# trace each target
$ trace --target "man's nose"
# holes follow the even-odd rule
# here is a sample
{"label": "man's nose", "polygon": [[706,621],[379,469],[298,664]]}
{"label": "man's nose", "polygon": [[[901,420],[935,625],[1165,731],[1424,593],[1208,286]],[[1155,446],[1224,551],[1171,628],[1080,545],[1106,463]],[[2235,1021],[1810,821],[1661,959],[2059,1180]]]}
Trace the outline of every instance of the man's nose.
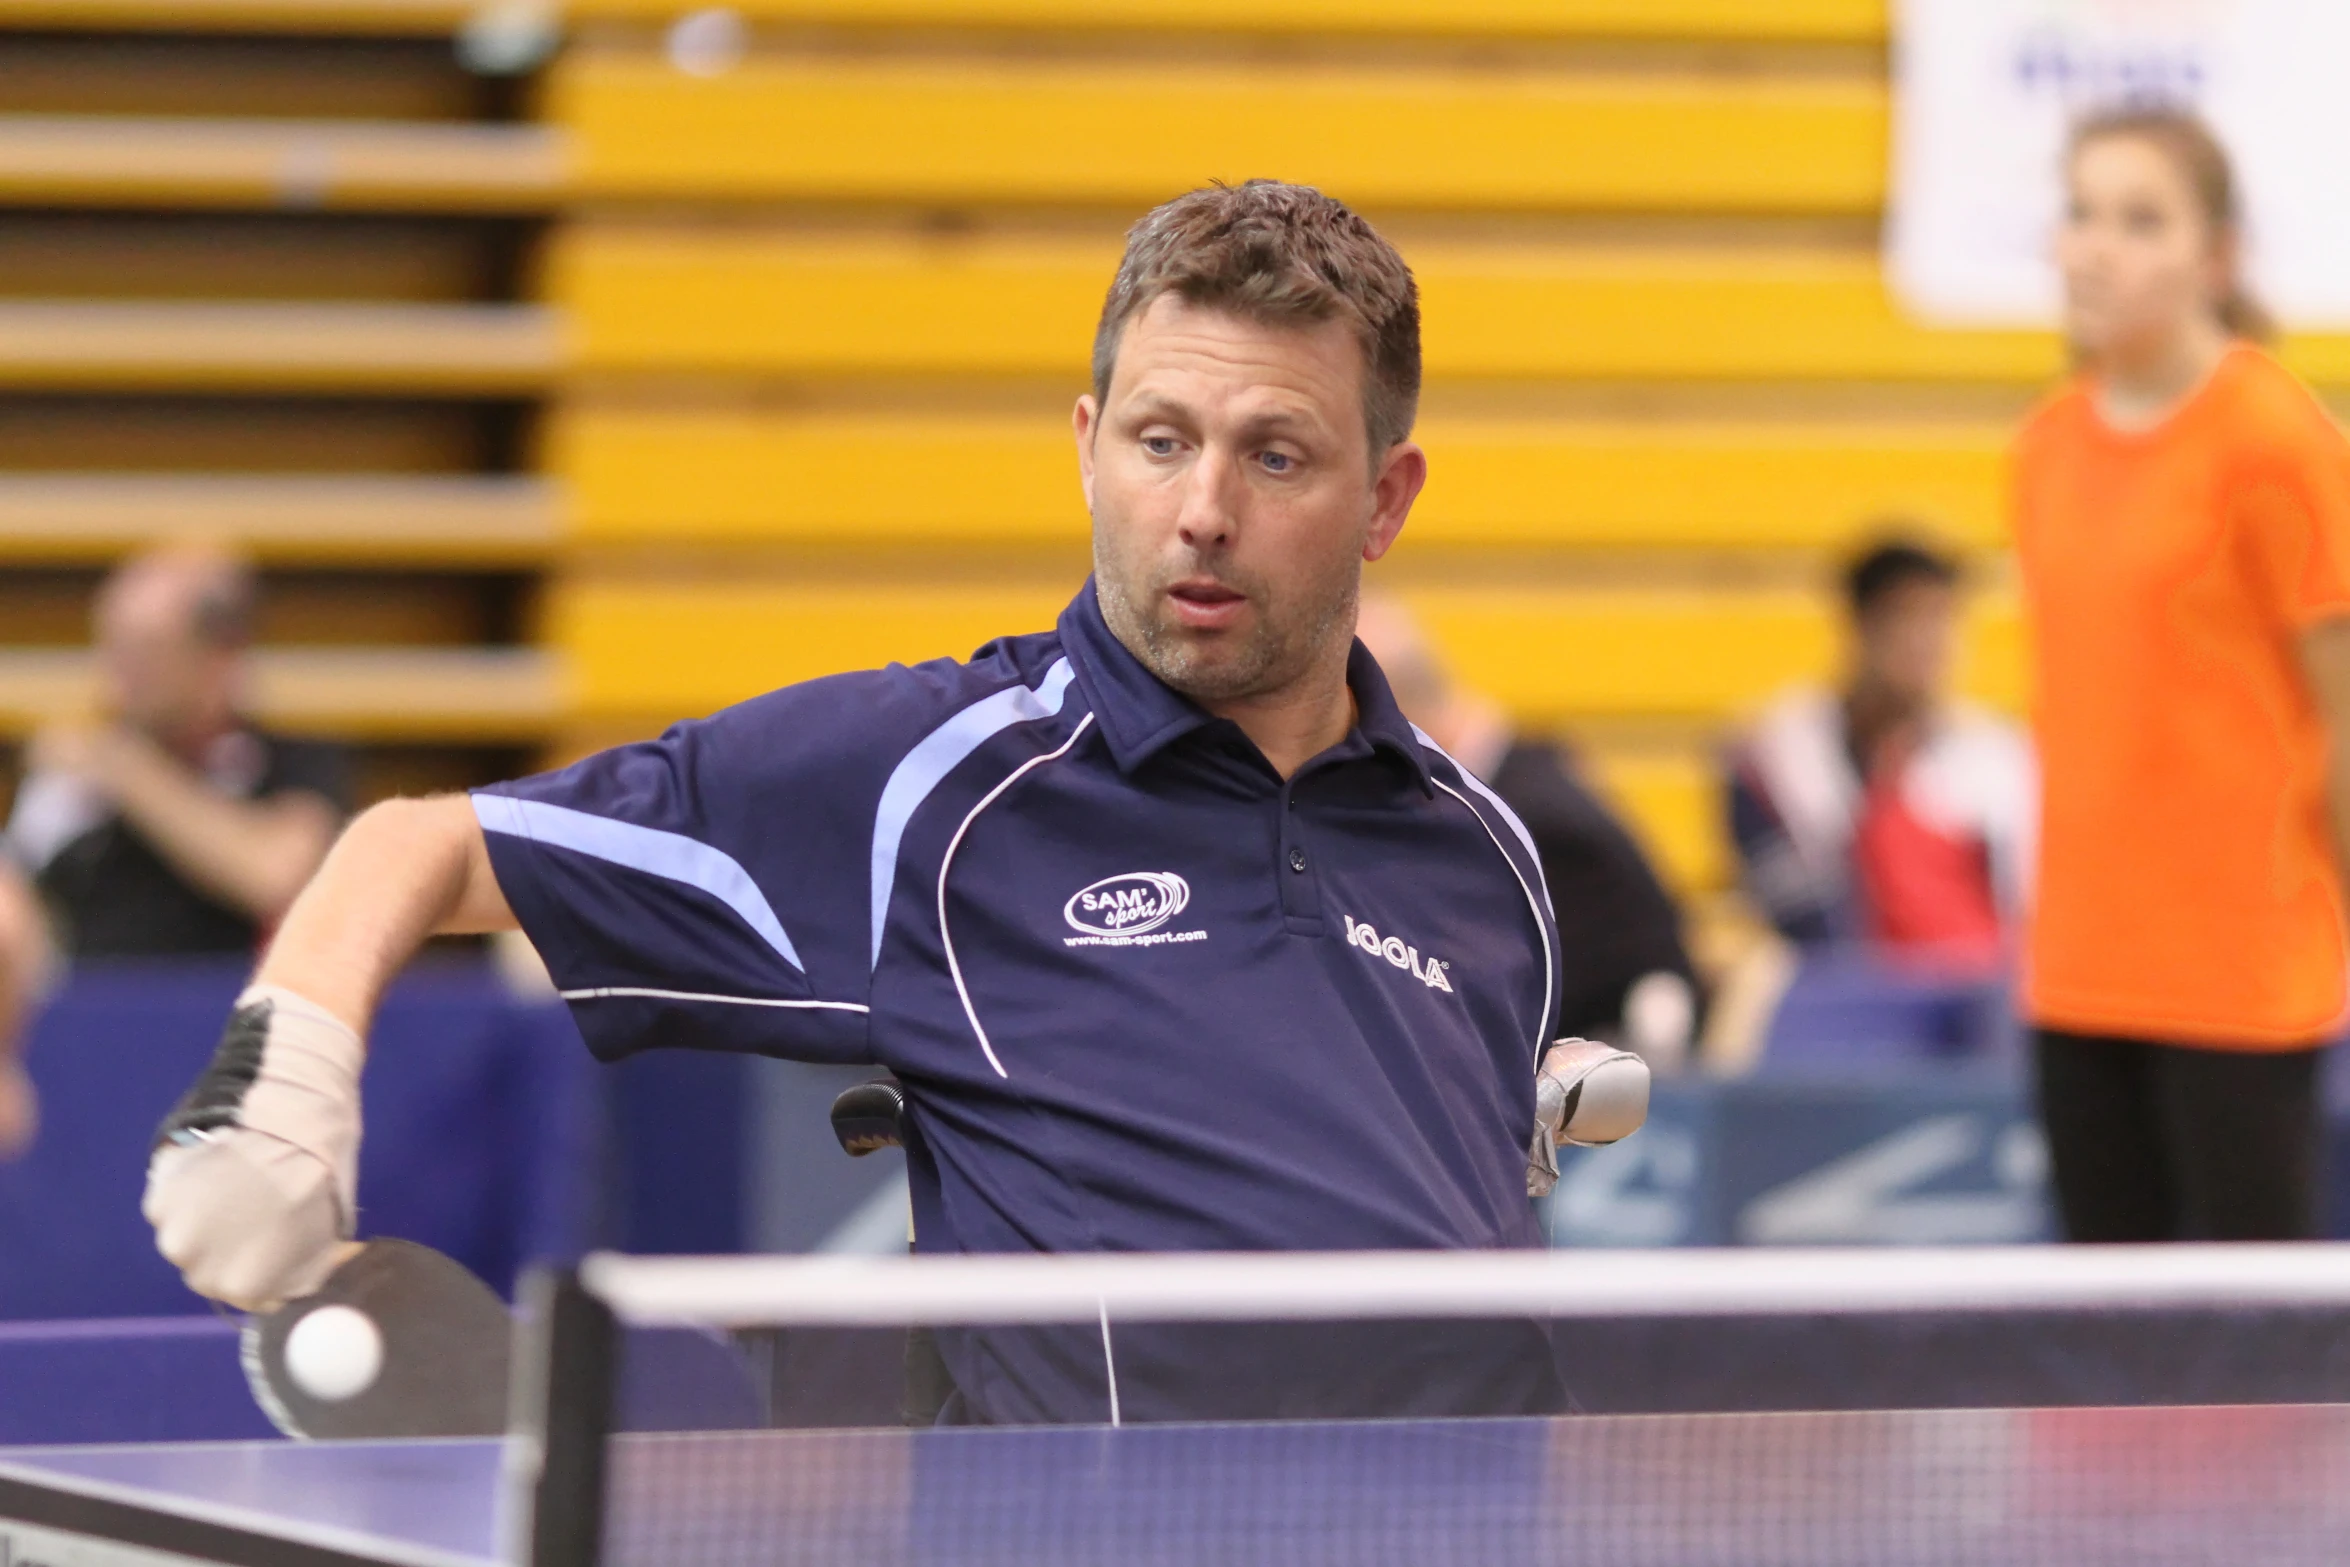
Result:
{"label": "man's nose", "polygon": [[1237,478],[1228,462],[1212,449],[1190,467],[1185,479],[1177,525],[1182,542],[1196,549],[1212,549],[1229,543],[1237,530]]}

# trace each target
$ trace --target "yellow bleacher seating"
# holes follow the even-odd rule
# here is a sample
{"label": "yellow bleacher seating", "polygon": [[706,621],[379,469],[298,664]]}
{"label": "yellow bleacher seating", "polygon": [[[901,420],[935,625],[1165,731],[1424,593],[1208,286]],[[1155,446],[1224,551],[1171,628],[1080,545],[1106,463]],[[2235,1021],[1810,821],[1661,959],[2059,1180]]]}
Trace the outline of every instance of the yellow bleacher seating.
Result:
{"label": "yellow bleacher seating", "polygon": [[564,185],[568,164],[562,135],[540,126],[327,121],[0,115],[0,201],[27,205],[162,208],[269,207],[454,212],[538,211],[553,204]]}
{"label": "yellow bleacher seating", "polygon": [[[791,375],[906,372],[1058,376],[1081,372],[1117,253],[1114,244],[1040,238],[813,237],[784,232],[578,224],[559,237],[551,254],[548,295],[575,315],[581,365],[603,371],[713,371]],[[1662,378],[2046,381],[2061,368],[2059,346],[2047,333],[1930,331],[1899,314],[1882,287],[1874,256],[1823,251],[1654,251],[1459,244],[1413,247],[1408,253],[1421,282],[1427,369],[1431,378]],[[2317,365],[2350,375],[2350,340],[2327,339]]]}
{"label": "yellow bleacher seating", "polygon": [[[961,0],[738,0],[733,9],[758,21],[843,25],[1347,33],[1569,38],[1587,36],[1762,39],[1875,43],[1887,32],[1887,0],[1275,0]],[[666,20],[703,7],[700,0],[569,0],[569,12],[576,17]]]}
{"label": "yellow bleacher seating", "polygon": [[[593,720],[645,722],[696,715],[787,682],[899,660],[966,655],[989,636],[1050,627],[1074,584],[931,586],[843,584],[647,583],[589,579],[558,585],[550,608],[547,640],[571,660],[580,715]],[[1501,701],[1520,722],[1539,728],[1595,719],[1660,718],[1718,721],[1793,682],[1827,677],[1833,667],[1837,637],[1832,606],[1819,594],[1787,590],[1693,591],[1400,586],[1463,679]],[[1979,605],[1970,630],[1969,690],[2006,708],[2020,704],[2022,675],[2015,605],[2001,597]]]}
{"label": "yellow bleacher seating", "polygon": [[[547,735],[566,705],[560,661],[536,649],[313,649],[269,647],[254,654],[253,711],[266,723],[299,732],[363,741],[510,743],[536,741]],[[0,732],[22,735],[48,719],[87,712],[92,687],[89,655],[79,650],[0,648]]]}
{"label": "yellow bleacher seating", "polygon": [[1613,77],[1512,71],[1302,68],[1294,64],[1152,66],[1090,61],[755,60],[711,78],[683,74],[655,54],[586,51],[553,70],[546,113],[578,135],[580,193],[591,198],[892,200],[957,202],[1094,202],[1143,208],[1212,177],[1234,180],[1269,172],[1321,186],[1359,205],[1488,210],[1645,209],[1872,213],[1883,199],[1887,100],[1878,81]]}
{"label": "yellow bleacher seating", "polygon": [[780,587],[763,584],[625,582],[576,579],[557,583],[551,591],[544,642],[566,656],[574,679],[575,715],[587,721],[647,724],[700,715],[782,684],[830,673],[947,656],[962,658],[993,636],[1050,628],[1070,593],[1060,585],[939,587],[901,585]]}
{"label": "yellow bleacher seating", "polygon": [[[1081,373],[1117,253],[1114,244],[1036,237],[813,236],[794,232],[581,223],[560,234],[550,256],[547,294],[576,318],[581,367],[603,371],[811,375],[873,373],[1056,375]],[[1590,378],[2047,383],[2062,371],[2061,346],[2048,332],[1931,329],[1900,313],[1885,290],[1874,255],[1826,250],[1675,250],[1455,243],[1407,247],[1422,289],[1426,367],[1431,378]],[[2350,384],[2350,335],[2308,335],[2287,340],[2283,356],[2301,374],[2324,385]]]}
{"label": "yellow bleacher seating", "polygon": [[233,544],[272,564],[434,566],[472,569],[535,566],[546,562],[557,539],[559,504],[551,485],[535,477],[310,475],[121,474],[103,473],[0,474],[0,557],[17,564],[97,564],[164,537],[191,536]]}
{"label": "yellow bleacher seating", "polygon": [[[1452,588],[1414,590],[1406,585],[1400,594],[1415,607],[1462,678],[1501,702],[1519,721],[1538,728],[1589,719],[1679,718],[1717,721],[1734,716],[1790,683],[1828,677],[1837,657],[1836,611],[1825,593],[1790,590]],[[2023,696],[2017,611],[2013,601],[1998,596],[1979,603],[1971,619],[1963,686],[1973,695],[2012,710]]]}
{"label": "yellow bleacher seating", "polygon": [[557,318],[539,307],[499,305],[119,302],[0,299],[0,389],[53,391],[132,391],[426,393],[456,396],[512,395],[540,390],[561,366],[561,338]]}
{"label": "yellow bleacher seating", "polygon": [[[1623,423],[1425,420],[1416,435],[1431,453],[1432,477],[1405,536],[1411,545],[1707,548],[1841,548],[1880,518],[1901,517],[1971,549],[1998,542],[2002,428],[1928,423]],[[553,418],[545,466],[566,482],[572,503],[568,536],[582,543],[888,541],[1023,545],[1081,542],[1086,526],[1067,421],[1054,416],[810,415],[729,410],[611,407],[575,402]]]}

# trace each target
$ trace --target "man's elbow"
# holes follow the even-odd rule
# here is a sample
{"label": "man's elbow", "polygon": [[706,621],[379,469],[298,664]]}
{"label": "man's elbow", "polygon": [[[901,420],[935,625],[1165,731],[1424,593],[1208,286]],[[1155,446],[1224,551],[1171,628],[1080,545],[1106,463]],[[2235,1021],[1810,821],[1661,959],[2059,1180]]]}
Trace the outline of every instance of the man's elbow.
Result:
{"label": "man's elbow", "polygon": [[498,886],[482,830],[468,794],[384,800],[360,813],[345,829],[330,857],[341,858],[348,852],[373,864],[389,863],[421,872],[440,884],[445,912],[433,925],[433,934],[473,934],[515,928],[517,923]]}
{"label": "man's elbow", "polygon": [[445,875],[453,883],[467,854],[465,834],[477,832],[469,805],[463,796],[389,799],[367,807],[337,829],[332,812],[322,802],[294,801],[273,825],[275,839],[261,896],[265,921],[278,921],[311,884],[343,865],[372,882],[386,866]]}

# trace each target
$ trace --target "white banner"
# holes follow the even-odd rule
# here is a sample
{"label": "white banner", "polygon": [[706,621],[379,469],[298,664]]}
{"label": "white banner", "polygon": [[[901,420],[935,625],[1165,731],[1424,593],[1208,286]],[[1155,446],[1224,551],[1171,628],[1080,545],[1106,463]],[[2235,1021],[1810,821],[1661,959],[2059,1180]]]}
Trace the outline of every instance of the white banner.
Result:
{"label": "white banner", "polygon": [[2146,97],[2183,103],[2206,115],[2229,147],[2246,192],[2249,273],[2257,295],[2292,326],[2350,326],[2350,0],[1896,0],[1894,182],[1886,233],[1888,273],[1903,305],[1926,320],[1964,325],[2053,323],[2058,299],[2049,248],[2062,200],[2059,162],[2068,126],[2088,110]]}

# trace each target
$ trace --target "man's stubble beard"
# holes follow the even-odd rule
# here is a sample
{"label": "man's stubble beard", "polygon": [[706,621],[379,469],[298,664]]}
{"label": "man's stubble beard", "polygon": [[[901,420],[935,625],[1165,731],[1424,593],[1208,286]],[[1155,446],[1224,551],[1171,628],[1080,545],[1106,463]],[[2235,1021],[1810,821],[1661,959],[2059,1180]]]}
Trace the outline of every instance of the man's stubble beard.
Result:
{"label": "man's stubble beard", "polygon": [[[1282,608],[1269,601],[1260,582],[1198,563],[1152,577],[1137,595],[1119,565],[1097,539],[1095,569],[1097,599],[1111,633],[1161,681],[1197,702],[1214,703],[1260,697],[1278,692],[1306,677],[1331,643],[1352,630],[1359,598],[1360,571],[1342,568],[1330,577],[1313,582],[1301,601]],[[1161,615],[1166,584],[1194,574],[1210,575],[1245,595],[1257,614],[1244,642],[1219,658]]]}

